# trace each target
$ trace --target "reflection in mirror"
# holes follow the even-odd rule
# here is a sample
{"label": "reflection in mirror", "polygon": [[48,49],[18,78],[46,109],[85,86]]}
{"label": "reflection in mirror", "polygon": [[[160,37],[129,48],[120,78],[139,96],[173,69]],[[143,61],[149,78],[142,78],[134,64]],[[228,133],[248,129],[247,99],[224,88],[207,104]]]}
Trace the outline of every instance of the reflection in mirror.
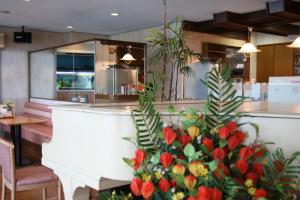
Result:
{"label": "reflection in mirror", "polygon": [[78,102],[85,103],[94,103],[94,68],[95,58],[94,60],[95,50],[94,41],[87,42],[63,47],[57,49],[56,58],[56,76],[57,100],[66,101]]}

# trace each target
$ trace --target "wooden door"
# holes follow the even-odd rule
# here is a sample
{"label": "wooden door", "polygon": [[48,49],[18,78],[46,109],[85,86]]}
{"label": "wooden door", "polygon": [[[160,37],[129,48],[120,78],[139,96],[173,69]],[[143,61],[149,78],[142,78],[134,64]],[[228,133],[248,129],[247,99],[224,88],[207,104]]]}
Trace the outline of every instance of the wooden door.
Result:
{"label": "wooden door", "polygon": [[293,76],[293,49],[291,48],[286,47],[287,44],[277,44],[279,45],[274,45],[274,76]]}
{"label": "wooden door", "polygon": [[269,78],[269,77],[274,75],[274,45],[263,45],[265,46],[260,46],[257,48],[261,50],[261,52],[257,53],[257,82],[268,82]]}

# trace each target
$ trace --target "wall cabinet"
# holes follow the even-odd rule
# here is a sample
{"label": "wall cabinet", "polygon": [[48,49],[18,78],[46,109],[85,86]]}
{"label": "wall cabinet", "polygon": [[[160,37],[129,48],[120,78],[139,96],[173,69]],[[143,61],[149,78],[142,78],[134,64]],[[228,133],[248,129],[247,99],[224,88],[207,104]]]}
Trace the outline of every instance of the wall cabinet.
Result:
{"label": "wall cabinet", "polygon": [[257,82],[268,82],[270,76],[293,76],[294,74],[294,50],[291,48],[285,47],[288,45],[286,44],[276,44],[272,45],[268,45],[258,46],[258,49],[262,50],[257,55]]}

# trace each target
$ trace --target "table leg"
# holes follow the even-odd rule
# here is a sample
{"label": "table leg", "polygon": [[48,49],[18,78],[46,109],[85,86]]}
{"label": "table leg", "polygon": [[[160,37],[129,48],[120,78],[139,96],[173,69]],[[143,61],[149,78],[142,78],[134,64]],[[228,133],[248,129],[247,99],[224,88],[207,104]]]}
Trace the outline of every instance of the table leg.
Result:
{"label": "table leg", "polygon": [[15,147],[15,160],[16,166],[24,166],[29,165],[33,163],[32,161],[28,159],[22,158],[22,144],[21,129],[21,125],[13,125],[15,126],[11,126],[12,139]]}

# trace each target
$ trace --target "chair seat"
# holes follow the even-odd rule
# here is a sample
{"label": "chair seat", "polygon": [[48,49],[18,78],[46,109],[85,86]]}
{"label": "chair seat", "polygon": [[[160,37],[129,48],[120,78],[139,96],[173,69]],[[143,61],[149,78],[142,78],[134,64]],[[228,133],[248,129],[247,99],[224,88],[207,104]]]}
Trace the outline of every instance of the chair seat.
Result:
{"label": "chair seat", "polygon": [[46,167],[42,166],[32,166],[34,167],[29,167],[23,168],[16,170],[16,185],[19,186],[24,186],[37,184],[41,184],[50,182],[54,181],[58,181],[58,177],[53,173],[53,171]]}
{"label": "chair seat", "polygon": [[51,140],[52,136],[52,127],[46,126],[39,124],[24,124],[26,125],[22,125],[22,138],[27,140],[33,143],[40,145],[44,142],[47,142]]}

